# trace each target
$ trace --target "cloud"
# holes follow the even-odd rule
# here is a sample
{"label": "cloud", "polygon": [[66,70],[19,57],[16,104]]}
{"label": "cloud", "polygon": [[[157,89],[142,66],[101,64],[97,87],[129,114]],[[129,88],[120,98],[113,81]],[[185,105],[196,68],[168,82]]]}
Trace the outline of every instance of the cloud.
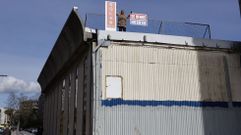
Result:
{"label": "cloud", "polygon": [[27,82],[23,80],[15,78],[16,77],[9,76],[7,77],[1,77],[0,80],[0,93],[16,92],[25,93],[36,93],[40,92],[40,87],[38,83],[36,82]]}

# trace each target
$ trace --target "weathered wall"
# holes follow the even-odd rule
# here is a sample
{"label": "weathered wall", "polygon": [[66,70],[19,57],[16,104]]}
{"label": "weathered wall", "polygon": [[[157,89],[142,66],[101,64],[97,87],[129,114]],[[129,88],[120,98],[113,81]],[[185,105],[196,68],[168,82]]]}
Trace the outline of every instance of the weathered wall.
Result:
{"label": "weathered wall", "polygon": [[109,107],[103,106],[99,104],[97,113],[95,134],[98,135],[156,135],[239,135],[241,132],[241,125],[240,108],[231,109],[221,108],[205,108],[183,107],[171,107],[159,106],[155,107],[151,106],[139,107],[141,106],[123,105]]}
{"label": "weathered wall", "polygon": [[91,108],[92,75],[92,64],[91,45],[86,41],[90,38],[92,38],[92,33],[85,32],[84,28],[80,19],[77,11],[75,7],[71,12],[56,42],[41,72],[39,76],[38,81],[41,85],[42,90],[42,94],[46,97],[44,98],[43,131],[43,135],[89,135],[92,129]]}
{"label": "weathered wall", "polygon": [[[199,50],[187,47],[179,47],[177,48],[163,45],[158,47],[157,45],[147,46],[139,43],[113,42],[107,47],[101,47],[97,54],[96,71],[96,77],[102,78],[97,83],[96,95],[95,110],[94,114],[96,118],[94,125],[94,133],[106,135],[119,134],[154,135],[158,134],[201,135],[237,135],[241,133],[241,119],[240,108],[231,106],[228,102],[240,101],[241,97],[240,92],[241,73],[240,62],[240,55],[218,50]],[[107,98],[106,95],[106,79],[107,76],[122,76],[122,97],[115,99]],[[227,86],[227,81],[230,81],[231,89]],[[227,68],[225,65],[225,58],[227,61]]]}
{"label": "weathered wall", "polygon": [[[212,52],[182,49],[173,49],[144,46],[142,47],[138,46],[127,46],[113,45],[106,48],[101,48],[102,54],[102,99],[106,99],[105,86],[106,75],[118,75],[123,77],[123,100],[161,100],[194,101],[228,101],[225,79],[225,72],[224,68],[223,57],[227,56],[230,75],[233,97],[235,101],[241,101],[241,96],[240,92],[241,86],[241,70],[240,66],[239,55],[232,54],[228,54],[224,52]],[[198,79],[203,75],[202,80]],[[202,85],[202,90],[200,85]]]}
{"label": "weathered wall", "polygon": [[232,100],[235,102],[241,102],[241,55],[230,54],[227,58],[229,71],[231,87]]}
{"label": "weathered wall", "polygon": [[47,90],[45,94],[44,111],[44,135],[76,135],[91,134],[91,125],[92,121],[91,116],[91,88],[92,84],[91,81],[92,77],[91,72],[92,68],[91,67],[91,55],[90,49],[79,56],[74,62],[69,64],[72,65],[67,69],[63,69],[65,72],[61,76],[56,83],[52,84],[51,89]]}

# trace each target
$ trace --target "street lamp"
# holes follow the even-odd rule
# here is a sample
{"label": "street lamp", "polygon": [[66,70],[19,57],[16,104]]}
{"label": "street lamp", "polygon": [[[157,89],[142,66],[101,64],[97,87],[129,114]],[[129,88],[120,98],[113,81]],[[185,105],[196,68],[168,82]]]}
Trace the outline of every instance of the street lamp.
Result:
{"label": "street lamp", "polygon": [[8,75],[0,75],[0,77],[8,77]]}

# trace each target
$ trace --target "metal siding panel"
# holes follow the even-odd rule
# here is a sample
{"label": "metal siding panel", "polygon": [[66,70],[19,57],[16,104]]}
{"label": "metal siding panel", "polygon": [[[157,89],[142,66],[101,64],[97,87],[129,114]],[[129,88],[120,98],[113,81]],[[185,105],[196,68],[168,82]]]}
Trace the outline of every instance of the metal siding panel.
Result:
{"label": "metal siding panel", "polygon": [[44,110],[43,123],[44,123],[43,126],[43,135],[47,135],[47,111],[46,111],[48,106],[47,105],[47,95],[45,95],[44,106]]}
{"label": "metal siding panel", "polygon": [[79,65],[78,68],[78,95],[76,96],[78,96],[77,100],[78,98],[77,103],[77,115],[78,113],[77,118],[77,135],[82,135],[82,124],[83,108],[83,83],[84,73],[83,60],[82,60]]}
{"label": "metal siding panel", "polygon": [[53,87],[50,93],[51,93],[50,96],[51,94],[50,105],[50,123],[51,127],[50,130],[50,134],[53,135],[54,131],[54,127],[53,129],[54,123],[54,90]]}
{"label": "metal siding panel", "polygon": [[237,114],[241,109],[223,109],[217,108],[213,109],[209,108],[204,108],[178,107],[139,107],[127,106],[105,107],[101,107],[99,102],[98,113],[98,121],[96,121],[96,126],[98,127],[95,132],[101,135],[114,135],[133,134],[150,135],[163,134],[168,135],[172,134],[179,135],[205,135],[209,134],[216,135],[239,135],[241,132],[241,121],[236,120],[237,118]]}
{"label": "metal siding panel", "polygon": [[54,103],[53,106],[54,104],[53,110],[54,108],[53,115],[53,135],[57,135],[57,111],[58,103],[57,105],[58,101],[58,89],[57,85],[55,85],[54,94],[53,92],[54,96],[53,94],[54,98]]}
{"label": "metal siding panel", "polygon": [[47,129],[46,127],[47,131],[47,135],[50,135],[49,131],[50,127],[50,122],[49,124],[50,118],[49,120],[50,116],[50,110],[49,112],[50,108],[50,104],[49,102],[50,98],[50,95],[48,95],[47,100],[47,111],[48,109],[47,114],[47,119],[45,120],[49,121],[47,123]]}
{"label": "metal siding panel", "polygon": [[53,97],[54,93],[53,95],[54,90],[52,89],[51,88],[50,97],[50,126],[51,128],[49,128],[50,132],[51,135],[53,135],[53,126],[52,128],[53,125],[53,112],[54,114],[53,105],[54,107],[53,103],[53,99],[54,95]]}
{"label": "metal siding panel", "polygon": [[49,102],[50,106],[48,107],[50,107],[49,111],[50,109],[49,116],[49,125],[50,123],[49,130],[49,134],[52,135],[53,127],[52,129],[53,123],[53,103],[52,105],[53,97],[53,93],[52,95],[53,91],[51,89]]}
{"label": "metal siding panel", "polygon": [[47,135],[47,111],[46,110],[48,109],[47,96],[45,93],[45,99],[44,103],[45,101],[44,114],[44,122],[43,126],[44,124],[43,134],[46,135]]}
{"label": "metal siding panel", "polygon": [[68,89],[69,82],[69,78],[68,74],[66,78],[65,76],[65,92],[64,107],[63,122],[63,135],[68,135],[68,122],[69,120],[68,115],[69,117],[68,112],[69,114],[68,110],[69,112],[68,108],[69,110],[68,104],[69,106],[69,87]]}
{"label": "metal siding panel", "polygon": [[47,122],[48,120],[47,125],[47,135],[50,135],[50,111],[49,111],[51,107],[50,106],[50,100],[51,98],[49,94],[47,98],[47,105],[48,103],[47,107],[48,105],[47,110],[48,110],[47,113]]}
{"label": "metal siding panel", "polygon": [[[171,107],[159,106],[154,107],[150,106],[120,105],[108,107],[103,106],[101,101],[105,99],[105,75],[121,75],[124,79],[123,85],[124,89],[124,94],[123,99],[158,100],[165,100],[172,99],[176,100],[215,101],[227,101],[227,97],[224,73],[224,65],[222,58],[228,54],[221,52],[202,52],[191,50],[168,49],[160,48],[161,49],[136,46],[137,47],[123,45],[122,47],[115,44],[101,49],[96,54],[101,58],[96,61],[96,83],[97,87],[96,91],[95,110],[95,126],[94,133],[100,135],[121,135],[125,134],[150,135],[162,134],[167,135],[173,134],[178,135],[206,135],[210,134],[215,135],[239,135],[241,132],[241,121],[240,108],[198,107],[179,107],[175,106]],[[205,72],[210,72],[206,76]]]}
{"label": "metal siding panel", "polygon": [[49,109],[48,115],[48,119],[49,123],[48,128],[48,135],[51,135],[51,128],[49,127],[53,126],[51,124],[51,117],[52,111],[50,110],[52,110],[51,106],[52,108],[51,104],[51,100],[52,96],[51,98],[51,92],[49,93],[48,106],[48,111]]}
{"label": "metal siding panel", "polygon": [[54,121],[54,115],[53,117],[54,113],[54,101],[53,103],[54,99],[54,89],[52,89],[50,93],[50,126],[49,131],[50,129],[50,134],[53,135],[53,133],[54,127],[53,129]]}
{"label": "metal siding panel", "polygon": [[70,105],[69,120],[69,135],[73,135],[74,123],[74,115],[75,99],[75,71],[76,71],[74,67],[73,70],[70,72],[71,76],[71,85],[70,83],[71,87],[70,92],[71,92],[69,102],[70,100]]}
{"label": "metal siding panel", "polygon": [[[139,100],[175,100],[180,101],[184,100],[197,101],[203,100],[204,101],[227,101],[224,72],[222,59],[223,53],[209,53],[192,50],[170,49],[148,47],[116,45],[115,44],[105,48],[100,48],[103,52],[103,70],[102,83],[103,95],[106,95],[105,91],[105,75],[119,75],[123,77],[123,99],[128,100],[138,99]],[[204,74],[208,72],[201,81],[200,79],[199,74]],[[200,85],[209,86],[201,91]],[[206,93],[201,95],[200,93]]]}
{"label": "metal siding panel", "polygon": [[92,83],[91,72],[92,69],[91,64],[92,61],[91,60],[92,56],[91,58],[92,54],[90,52],[87,57],[86,65],[85,69],[86,68],[85,72],[86,71],[85,75],[86,73],[86,77],[87,81],[86,79],[87,85],[86,89],[87,91],[87,95],[85,96],[87,96],[86,100],[87,98],[87,102],[86,104],[87,108],[85,109],[87,109],[86,114],[87,112],[86,117],[86,130],[85,128],[86,133],[84,134],[89,135],[91,135],[92,131],[91,132],[92,128],[92,124],[91,126],[93,120],[92,119],[91,115],[92,111],[91,113],[92,109],[91,107],[92,101],[91,92],[92,88],[91,90]]}
{"label": "metal siding panel", "polygon": [[57,119],[56,122],[57,124],[56,127],[57,125],[56,130],[56,135],[60,135],[60,128],[61,120],[60,121],[61,117],[62,108],[61,110],[62,96],[62,81],[60,81],[57,86],[57,92],[58,90],[57,95],[58,95],[57,98],[57,112],[56,113],[57,117],[56,115]]}
{"label": "metal siding panel", "polygon": [[229,71],[230,75],[231,89],[231,91],[233,101],[237,102],[241,102],[241,71],[240,54],[231,54],[230,56],[229,54],[227,58]]}
{"label": "metal siding panel", "polygon": [[51,124],[52,120],[51,122],[52,118],[52,103],[51,105],[52,95],[50,91],[49,95],[50,93],[49,100],[49,110],[48,108],[49,112],[49,119],[48,117],[49,122],[48,133],[48,135],[52,135],[51,130],[52,132],[51,126],[52,128],[52,122]]}
{"label": "metal siding panel", "polygon": [[101,87],[102,83],[101,76],[102,75],[101,72],[102,72],[101,67],[102,63],[101,65],[101,59],[102,55],[100,54],[102,54],[101,50],[100,50],[95,53],[95,57],[92,58],[96,59],[92,62],[96,62],[93,65],[95,69],[93,74],[95,77],[94,76],[95,82],[94,86],[95,88],[93,92],[94,96],[94,100],[92,101],[94,101],[93,116],[93,135],[96,135],[100,133],[98,131],[99,129],[100,128],[98,123],[104,119],[103,116],[105,115],[101,115],[99,111],[101,109],[98,109],[99,104],[101,100],[101,94],[102,96]]}
{"label": "metal siding panel", "polygon": [[52,90],[52,95],[51,106],[52,110],[51,113],[51,124],[52,122],[51,127],[52,127],[51,130],[51,134],[54,135],[55,135],[55,129],[56,131],[55,124],[55,92],[56,94],[55,89],[54,87]]}

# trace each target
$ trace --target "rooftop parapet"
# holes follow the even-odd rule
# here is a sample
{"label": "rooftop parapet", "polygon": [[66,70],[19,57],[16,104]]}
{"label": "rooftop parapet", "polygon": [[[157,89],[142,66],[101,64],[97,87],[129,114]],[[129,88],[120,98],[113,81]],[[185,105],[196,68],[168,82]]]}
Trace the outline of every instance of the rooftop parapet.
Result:
{"label": "rooftop parapet", "polygon": [[[129,18],[127,21],[127,32],[149,33],[155,34],[170,35],[184,36],[196,38],[200,38],[211,39],[211,29],[209,25],[207,24],[196,23],[190,22],[176,22],[166,21],[162,20],[148,19],[148,25],[146,26],[144,26],[130,25]],[[100,30],[104,30],[105,28],[105,18],[104,14],[87,13],[85,16],[84,26]]]}

